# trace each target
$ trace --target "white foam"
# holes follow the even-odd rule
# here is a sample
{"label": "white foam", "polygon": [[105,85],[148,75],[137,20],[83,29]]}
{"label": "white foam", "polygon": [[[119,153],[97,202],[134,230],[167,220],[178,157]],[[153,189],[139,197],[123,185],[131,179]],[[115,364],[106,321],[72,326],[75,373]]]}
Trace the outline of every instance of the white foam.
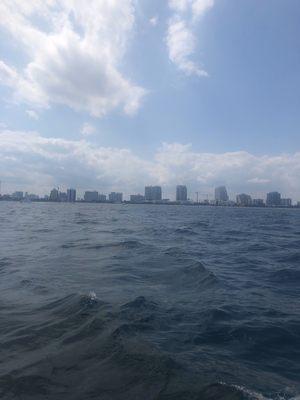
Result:
{"label": "white foam", "polygon": [[96,293],[94,291],[90,291],[88,296],[91,301],[97,301],[98,299]]}
{"label": "white foam", "polygon": [[222,385],[229,386],[238,390],[242,392],[246,395],[251,399],[256,400],[300,400],[300,395],[297,395],[293,397],[290,397],[290,395],[285,395],[279,394],[272,398],[268,397],[265,396],[260,393],[250,390],[245,387],[238,385],[229,385],[224,382],[220,382]]}

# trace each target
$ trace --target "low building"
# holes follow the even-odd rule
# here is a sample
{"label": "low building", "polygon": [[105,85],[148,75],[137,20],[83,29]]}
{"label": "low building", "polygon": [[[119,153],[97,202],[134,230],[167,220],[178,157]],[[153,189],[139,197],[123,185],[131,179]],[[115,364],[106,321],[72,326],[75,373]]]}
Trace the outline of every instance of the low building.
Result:
{"label": "low building", "polygon": [[262,199],[253,199],[252,201],[252,205],[258,207],[262,207],[266,204],[264,204],[264,200]]}
{"label": "low building", "polygon": [[236,202],[238,206],[251,206],[252,204],[252,199],[250,195],[242,193],[236,196]]}
{"label": "low building", "polygon": [[31,201],[35,201],[39,200],[39,195],[33,194],[34,193],[29,193],[29,195],[26,191],[25,198],[26,199],[27,199]]}
{"label": "low building", "polygon": [[286,207],[292,207],[292,199],[288,198],[281,198],[281,206]]}
{"label": "low building", "polygon": [[15,192],[10,196],[15,200],[22,200],[24,196],[23,191],[17,191]]}
{"label": "low building", "polygon": [[98,200],[98,192],[96,191],[85,191],[84,196],[84,201],[87,202],[97,202]]}
{"label": "low building", "polygon": [[133,194],[135,195],[130,195],[130,202],[135,203],[141,203],[145,201],[145,197],[143,195],[139,194]]}

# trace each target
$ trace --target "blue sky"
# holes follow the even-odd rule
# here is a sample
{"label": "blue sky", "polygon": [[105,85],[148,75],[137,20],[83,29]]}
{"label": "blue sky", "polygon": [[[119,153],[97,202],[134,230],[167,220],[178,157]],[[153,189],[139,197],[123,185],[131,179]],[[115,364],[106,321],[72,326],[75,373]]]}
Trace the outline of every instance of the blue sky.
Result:
{"label": "blue sky", "polygon": [[42,193],[54,186],[77,186],[80,191],[94,188],[100,191],[123,190],[125,194],[141,192],[146,184],[161,184],[167,197],[172,197],[175,184],[186,183],[193,194],[195,190],[212,194],[214,185],[226,183],[232,196],[243,191],[262,197],[267,190],[280,190],[283,194],[300,200],[300,113],[300,68],[300,3],[296,0],[171,0],[167,1],[149,0],[92,0],[88,3],[80,0],[54,0],[27,2],[19,0],[3,0],[1,4],[0,42],[0,178],[7,191],[21,188]]}

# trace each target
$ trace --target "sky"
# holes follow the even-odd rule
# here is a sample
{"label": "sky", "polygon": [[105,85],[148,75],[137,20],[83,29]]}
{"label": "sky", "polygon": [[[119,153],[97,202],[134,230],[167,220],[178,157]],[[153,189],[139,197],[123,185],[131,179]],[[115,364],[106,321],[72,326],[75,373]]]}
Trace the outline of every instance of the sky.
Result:
{"label": "sky", "polygon": [[80,194],[87,189],[102,192],[121,191],[126,195],[144,192],[144,185],[162,185],[164,197],[173,199],[176,184],[187,184],[190,198],[194,198],[197,190],[203,198],[212,196],[215,185],[226,185],[231,197],[243,192],[264,198],[266,192],[277,190],[296,201],[300,199],[300,5],[298,0],[156,0],[0,0],[0,176],[2,193],[20,190],[44,194],[54,187],[64,189],[75,186]]}

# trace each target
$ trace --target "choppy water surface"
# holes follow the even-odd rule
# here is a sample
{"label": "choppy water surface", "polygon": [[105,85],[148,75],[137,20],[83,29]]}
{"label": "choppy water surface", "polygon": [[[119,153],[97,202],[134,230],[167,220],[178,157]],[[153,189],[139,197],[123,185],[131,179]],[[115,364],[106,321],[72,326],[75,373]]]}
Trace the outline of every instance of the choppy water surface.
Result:
{"label": "choppy water surface", "polygon": [[268,209],[241,209],[175,206],[55,204],[25,204],[0,202],[0,399],[103,400],[120,399],[158,400],[201,399],[288,399],[298,397],[300,390],[300,210]]}

